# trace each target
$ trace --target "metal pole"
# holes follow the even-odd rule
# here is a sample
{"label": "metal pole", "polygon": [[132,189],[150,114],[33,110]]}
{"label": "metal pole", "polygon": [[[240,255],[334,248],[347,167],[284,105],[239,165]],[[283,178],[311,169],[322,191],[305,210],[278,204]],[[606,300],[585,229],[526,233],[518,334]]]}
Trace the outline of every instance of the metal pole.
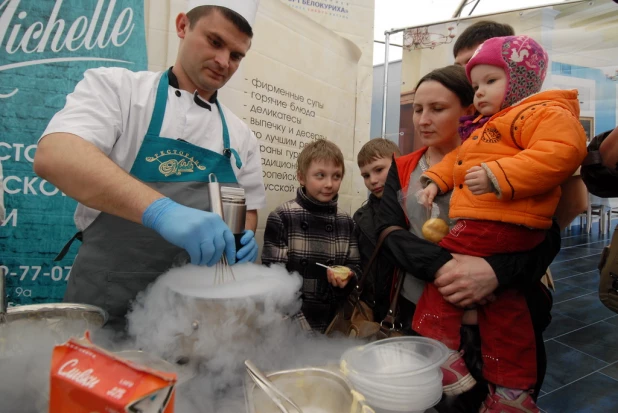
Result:
{"label": "metal pole", "polygon": [[436,21],[428,23],[423,23],[422,25],[408,26],[397,28],[390,29],[390,34],[395,34],[409,29],[422,28],[439,24],[456,23],[473,19],[477,19],[485,17],[490,18],[494,18],[497,16],[510,13],[544,9],[549,7],[581,4],[590,2],[592,0],[564,0],[560,2],[545,4],[542,6],[518,8],[504,11],[496,13],[497,12],[481,14],[473,16],[467,16],[456,18],[452,18],[448,20]]}
{"label": "metal pole", "polygon": [[459,5],[453,15],[452,18],[456,18],[460,17],[461,13],[467,2],[467,0],[461,0],[460,4]]}
{"label": "metal pole", "polygon": [[480,2],[480,0],[477,0],[469,14],[469,16],[471,16],[476,8]]}
{"label": "metal pole", "polygon": [[388,74],[389,56],[390,36],[390,32],[385,32],[385,51],[384,74],[384,80],[383,103],[382,125],[381,138],[386,140],[386,121],[387,105],[388,83]]}

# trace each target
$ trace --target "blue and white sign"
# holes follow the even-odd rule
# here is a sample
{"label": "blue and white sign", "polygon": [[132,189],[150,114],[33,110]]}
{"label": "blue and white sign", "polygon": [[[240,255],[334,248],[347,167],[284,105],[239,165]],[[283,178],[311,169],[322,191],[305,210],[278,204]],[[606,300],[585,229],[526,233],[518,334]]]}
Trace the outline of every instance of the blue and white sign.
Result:
{"label": "blue and white sign", "polygon": [[105,66],[118,66],[137,71],[147,69],[147,63],[143,0],[0,0],[0,160],[4,171],[2,182],[5,193],[6,218],[0,229],[0,265],[6,274],[9,300],[13,305],[61,301],[70,270],[79,242],[74,243],[66,257],[60,262],[52,262],[55,256],[76,231],[73,220],[76,203],[52,185],[34,174],[32,166],[38,140],[51,117],[64,106],[66,97],[80,80],[87,69]]}

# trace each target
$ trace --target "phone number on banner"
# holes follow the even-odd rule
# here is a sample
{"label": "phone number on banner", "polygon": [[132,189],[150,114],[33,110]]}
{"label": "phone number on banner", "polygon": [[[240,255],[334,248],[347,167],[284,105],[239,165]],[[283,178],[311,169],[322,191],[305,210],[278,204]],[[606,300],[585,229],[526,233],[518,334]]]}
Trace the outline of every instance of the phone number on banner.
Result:
{"label": "phone number on banner", "polygon": [[50,278],[53,282],[67,281],[69,278],[71,266],[55,266],[51,268],[49,272],[43,270],[43,266],[20,266],[16,268],[10,268],[6,266],[0,266],[0,270],[3,270],[3,273],[10,277],[14,277],[19,278],[19,281],[26,281],[24,280],[34,281],[41,277]]}

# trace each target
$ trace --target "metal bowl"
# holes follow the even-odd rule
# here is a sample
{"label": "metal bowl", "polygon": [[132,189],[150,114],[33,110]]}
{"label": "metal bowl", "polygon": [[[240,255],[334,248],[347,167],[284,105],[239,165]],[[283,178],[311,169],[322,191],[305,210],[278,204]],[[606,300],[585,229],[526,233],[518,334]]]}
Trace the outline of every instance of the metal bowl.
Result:
{"label": "metal bowl", "polygon": [[0,311],[0,364],[2,372],[0,376],[0,396],[1,404],[0,411],[21,412],[48,412],[49,388],[49,364],[54,346],[65,342],[73,336],[81,337],[87,329],[93,331],[103,326],[107,319],[107,312],[97,307],[80,304],[57,303],[20,306],[8,308],[5,312]]}
{"label": "metal bowl", "polygon": [[33,340],[34,334],[39,334],[41,338],[38,348],[52,348],[56,344],[60,344],[75,336],[82,337],[87,330],[96,331],[104,325],[108,317],[106,312],[100,308],[91,305],[63,303],[56,303],[52,304],[46,304],[28,305],[8,308],[5,313],[0,313],[0,359],[13,354],[27,354],[29,350],[34,350],[38,347],[31,348],[24,342]]}
{"label": "metal bowl", "polygon": [[0,324],[13,322],[19,320],[45,320],[51,323],[68,320],[77,321],[83,321],[94,328],[102,327],[108,321],[108,314],[102,309],[95,306],[84,304],[60,303],[55,303],[51,304],[41,304],[20,306],[8,308],[6,313],[0,317]]}
{"label": "metal bowl", "polygon": [[[338,372],[322,368],[302,368],[275,372],[266,375],[274,385],[298,405],[304,413],[335,412],[369,413],[374,411],[366,405],[358,393],[354,393],[348,381]],[[247,413],[280,413],[280,411],[272,401],[251,379],[247,378],[245,386]]]}

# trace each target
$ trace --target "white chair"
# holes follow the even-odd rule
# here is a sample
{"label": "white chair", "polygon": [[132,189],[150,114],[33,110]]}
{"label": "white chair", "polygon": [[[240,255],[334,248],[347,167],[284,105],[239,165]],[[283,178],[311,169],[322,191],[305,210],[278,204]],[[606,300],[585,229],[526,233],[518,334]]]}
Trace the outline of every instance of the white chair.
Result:
{"label": "white chair", "polygon": [[606,222],[607,226],[607,233],[611,232],[612,228],[612,216],[618,216],[618,198],[609,198],[605,199],[606,203],[607,212],[606,210],[607,216]]}
{"label": "white chair", "polygon": [[[583,229],[583,220],[586,219],[586,234],[590,234],[591,232],[593,220],[598,216],[599,222],[599,229],[601,234],[605,234],[606,222],[605,224],[606,214],[606,208],[608,204],[607,200],[595,196],[588,193],[588,205],[586,211],[579,215],[579,224],[581,229]],[[616,212],[618,215],[618,204],[617,202],[615,214]],[[566,229],[571,230],[572,222]]]}
{"label": "white chair", "polygon": [[591,194],[589,203],[599,208],[600,220],[600,233],[604,235],[611,230],[611,219],[612,213],[618,213],[618,198],[601,198]]}

